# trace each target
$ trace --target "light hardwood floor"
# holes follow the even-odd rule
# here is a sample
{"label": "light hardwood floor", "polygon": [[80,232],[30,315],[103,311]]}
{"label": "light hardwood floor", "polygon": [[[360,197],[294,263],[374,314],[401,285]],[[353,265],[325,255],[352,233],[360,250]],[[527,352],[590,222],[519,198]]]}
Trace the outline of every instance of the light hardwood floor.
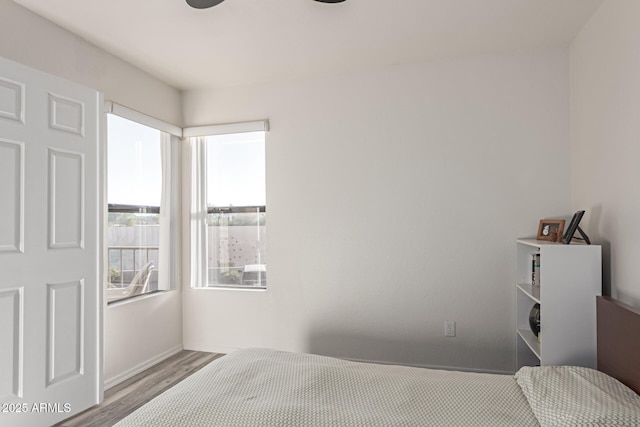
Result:
{"label": "light hardwood floor", "polygon": [[195,372],[213,360],[223,356],[223,354],[188,351],[184,350],[131,378],[105,391],[103,402],[73,417],[56,424],[56,427],[105,427],[113,425],[159,394]]}

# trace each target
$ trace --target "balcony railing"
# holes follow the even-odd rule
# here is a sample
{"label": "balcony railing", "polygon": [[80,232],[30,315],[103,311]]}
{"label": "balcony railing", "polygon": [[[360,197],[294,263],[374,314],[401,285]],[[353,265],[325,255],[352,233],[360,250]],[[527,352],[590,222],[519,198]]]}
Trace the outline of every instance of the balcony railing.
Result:
{"label": "balcony railing", "polygon": [[124,287],[128,285],[136,274],[146,266],[150,262],[154,262],[155,268],[150,281],[150,289],[153,290],[157,289],[157,276],[158,256],[159,246],[110,246],[107,248],[109,263],[109,282],[111,286],[115,286]]}

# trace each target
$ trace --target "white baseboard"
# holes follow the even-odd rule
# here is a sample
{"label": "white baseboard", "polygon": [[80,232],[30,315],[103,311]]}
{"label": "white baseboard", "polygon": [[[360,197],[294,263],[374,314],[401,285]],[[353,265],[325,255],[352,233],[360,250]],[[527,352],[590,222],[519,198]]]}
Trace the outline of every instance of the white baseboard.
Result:
{"label": "white baseboard", "polygon": [[195,351],[200,351],[204,352],[217,353],[228,354],[233,352],[239,349],[238,347],[229,347],[214,345],[205,344],[187,343],[183,343],[184,350]]}
{"label": "white baseboard", "polygon": [[347,358],[346,360],[354,361],[355,362],[368,363],[386,365],[392,365],[414,367],[419,368],[439,370],[456,371],[463,372],[482,373],[493,374],[508,375],[512,375],[515,373],[513,371],[509,371],[495,370],[472,368],[462,367],[455,367],[438,365],[420,364],[406,364],[382,361],[362,359]]}
{"label": "white baseboard", "polygon": [[[394,362],[382,361],[366,359],[344,358],[343,359],[356,362],[389,365],[396,365],[430,369],[454,371],[469,372],[494,374],[509,375],[513,375],[514,371],[508,371],[484,369],[436,365],[420,364],[405,364]],[[200,351],[216,353],[228,354],[240,349],[236,347],[228,347],[203,344],[185,343],[184,350]],[[332,358],[337,356],[328,356]]]}
{"label": "white baseboard", "polygon": [[111,378],[105,380],[104,386],[104,390],[106,390],[129,379],[145,370],[170,357],[178,353],[183,350],[183,346],[179,345],[136,366]]}

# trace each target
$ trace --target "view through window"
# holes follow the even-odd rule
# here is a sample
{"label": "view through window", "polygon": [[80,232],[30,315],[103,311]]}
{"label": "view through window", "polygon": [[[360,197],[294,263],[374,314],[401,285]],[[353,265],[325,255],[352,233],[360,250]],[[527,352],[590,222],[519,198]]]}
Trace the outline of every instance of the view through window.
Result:
{"label": "view through window", "polygon": [[108,264],[107,301],[111,302],[158,290],[159,250],[160,231],[159,226],[159,217],[162,187],[161,131],[152,128],[112,114],[108,114],[107,132],[108,170],[108,215],[107,242]]}
{"label": "view through window", "polygon": [[206,151],[207,256],[208,280],[210,286],[256,288],[265,288],[267,283],[266,230],[265,150],[265,132],[248,132],[244,133],[211,136],[205,137]]}

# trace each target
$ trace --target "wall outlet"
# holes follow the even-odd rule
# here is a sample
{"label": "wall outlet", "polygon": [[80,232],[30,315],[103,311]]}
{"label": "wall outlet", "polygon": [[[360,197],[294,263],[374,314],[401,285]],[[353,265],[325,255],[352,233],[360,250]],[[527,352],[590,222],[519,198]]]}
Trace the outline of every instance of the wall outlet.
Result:
{"label": "wall outlet", "polygon": [[445,321],[445,337],[455,337],[456,335],[456,322],[454,321]]}

